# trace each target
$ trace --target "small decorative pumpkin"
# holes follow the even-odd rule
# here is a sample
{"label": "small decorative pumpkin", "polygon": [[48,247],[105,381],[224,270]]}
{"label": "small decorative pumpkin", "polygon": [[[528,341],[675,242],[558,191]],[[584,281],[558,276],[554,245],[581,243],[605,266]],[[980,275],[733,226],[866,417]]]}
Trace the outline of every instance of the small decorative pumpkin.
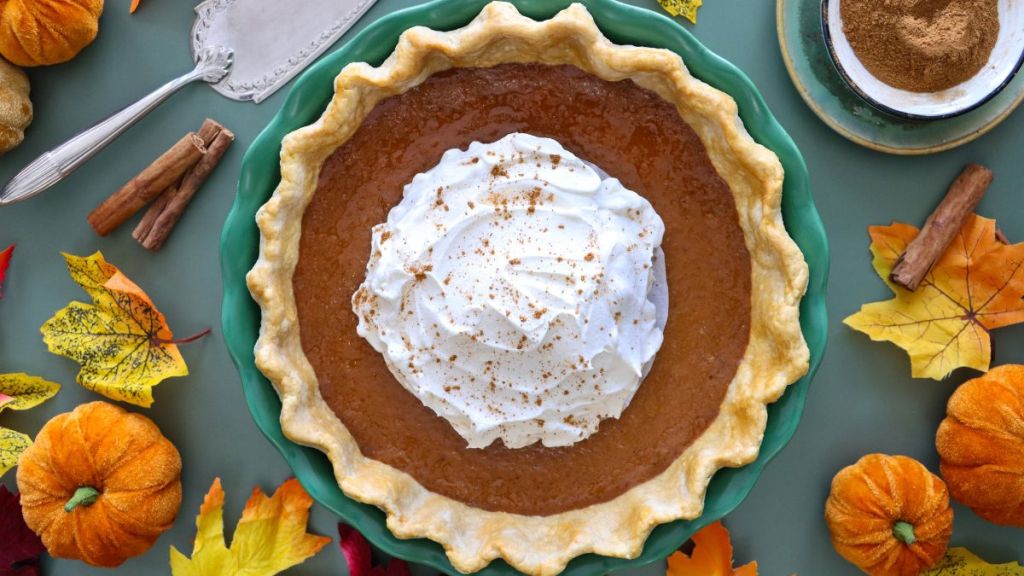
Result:
{"label": "small decorative pumpkin", "polygon": [[936,564],[945,554],[952,531],[953,514],[946,485],[917,461],[907,457],[870,454],[860,459],[857,463],[842,470],[834,477],[831,492],[826,503],[825,516],[836,552],[871,576],[916,576]]}
{"label": "small decorative pumpkin", "polygon": [[104,0],[0,0],[0,55],[17,65],[27,67],[56,64],[70,60],[95,39],[98,31],[98,22],[104,6]]}
{"label": "small decorative pumpkin", "polygon": [[22,70],[0,58],[0,155],[18,146],[24,140],[24,130],[31,122],[33,118],[33,107],[29,97],[30,88],[28,78]]}
{"label": "small decorative pumpkin", "polygon": [[20,456],[17,478],[24,518],[28,527],[38,533],[51,556],[81,560],[94,566],[113,567],[148,550],[160,535],[173,525],[182,499],[180,454],[150,419],[105,402],[92,402],[55,417],[42,428],[33,445]]}
{"label": "small decorative pumpkin", "polygon": [[1024,365],[1006,365],[994,369],[982,376],[964,383],[953,394],[947,405],[947,416],[937,429],[936,444],[941,460],[940,469],[953,498],[969,507],[982,518],[998,524],[1024,527]]}

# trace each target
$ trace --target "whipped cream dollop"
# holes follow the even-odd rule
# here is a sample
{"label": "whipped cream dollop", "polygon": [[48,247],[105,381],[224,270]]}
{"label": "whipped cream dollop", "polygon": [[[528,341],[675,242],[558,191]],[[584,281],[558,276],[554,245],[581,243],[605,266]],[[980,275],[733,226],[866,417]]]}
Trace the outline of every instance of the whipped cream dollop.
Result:
{"label": "whipped cream dollop", "polygon": [[665,225],[648,201],[565,150],[557,141],[515,132],[491,144],[472,143],[467,150],[449,150],[434,168],[417,176],[405,187],[403,199],[372,232],[372,250],[364,282],[351,299],[359,320],[358,333],[382,354],[398,382],[451,424],[472,448],[483,448],[500,438],[509,449],[541,442],[546,446],[568,446],[596,432],[602,419],[619,417],[632,398],[663,341],[664,320],[659,322],[659,309],[667,305],[663,258],[658,258]]}

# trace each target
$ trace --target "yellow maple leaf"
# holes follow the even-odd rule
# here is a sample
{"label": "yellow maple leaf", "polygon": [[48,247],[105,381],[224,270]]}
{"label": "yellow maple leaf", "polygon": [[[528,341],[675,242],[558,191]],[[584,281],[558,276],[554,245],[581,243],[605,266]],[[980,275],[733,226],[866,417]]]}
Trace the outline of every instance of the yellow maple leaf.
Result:
{"label": "yellow maple leaf", "polygon": [[301,563],[321,550],[332,539],[306,533],[309,511],[313,501],[296,479],[290,479],[280,486],[270,498],[257,488],[253,492],[236,527],[230,549],[226,546],[224,538],[223,509],[225,496],[218,477],[205,497],[196,522],[197,532],[191,560],[172,546],[170,552],[172,576],[270,576]]}
{"label": "yellow maple leaf", "polygon": [[950,548],[942,560],[936,566],[921,575],[924,576],[1024,576],[1024,567],[1014,562],[996,565],[990,564],[972,553],[968,549],[960,547]]}
{"label": "yellow maple leaf", "polygon": [[[0,374],[0,412],[8,408],[14,410],[24,410],[32,408],[53,397],[61,389],[58,384],[22,373]],[[15,431],[0,427],[0,477],[16,465],[21,453],[31,445],[31,440],[29,436]]]}
{"label": "yellow maple leaf", "polygon": [[971,215],[943,255],[935,264],[917,290],[912,292],[892,283],[888,278],[896,261],[919,230],[904,223],[869,227],[874,268],[896,296],[892,300],[865,304],[860,311],[845,319],[847,325],[870,336],[874,341],[889,341],[904,349],[911,358],[913,377],[941,380],[958,367],[967,367],[986,372],[991,364],[990,331],[1024,321],[1024,244],[1007,245],[996,240],[995,220]]}
{"label": "yellow maple leaf", "polygon": [[126,277],[98,252],[87,258],[64,254],[71,277],[92,298],[92,305],[74,301],[58,312],[41,327],[44,341],[52,353],[70,358],[82,365],[76,380],[83,386],[109,398],[149,408],[153,401],[151,388],[167,378],[188,375],[188,368],[177,346],[206,335],[208,330],[190,338],[175,341],[166,320],[143,290]]}
{"label": "yellow maple leaf", "polygon": [[702,0],[658,0],[659,5],[666,11],[673,16],[683,16],[695,24],[697,23],[697,14],[699,9],[702,5]]}
{"label": "yellow maple leaf", "polygon": [[688,556],[682,552],[678,551],[669,556],[666,576],[757,576],[757,562],[752,562],[733,570],[733,551],[729,531],[719,522],[715,522],[696,533],[693,537],[694,548],[692,554]]}

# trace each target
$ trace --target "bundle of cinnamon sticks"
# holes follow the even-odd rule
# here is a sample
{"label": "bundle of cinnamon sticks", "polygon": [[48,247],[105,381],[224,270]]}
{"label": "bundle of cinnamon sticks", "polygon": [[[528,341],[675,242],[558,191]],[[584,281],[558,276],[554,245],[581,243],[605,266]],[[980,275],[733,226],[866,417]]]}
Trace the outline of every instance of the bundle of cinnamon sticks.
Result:
{"label": "bundle of cinnamon sticks", "polygon": [[217,166],[235,137],[231,131],[212,119],[206,119],[198,131],[188,133],[157,159],[108,198],[88,215],[88,221],[98,235],[105,236],[117,228],[148,204],[152,203],[133,232],[133,237],[146,249],[156,251],[163,246],[192,199]]}

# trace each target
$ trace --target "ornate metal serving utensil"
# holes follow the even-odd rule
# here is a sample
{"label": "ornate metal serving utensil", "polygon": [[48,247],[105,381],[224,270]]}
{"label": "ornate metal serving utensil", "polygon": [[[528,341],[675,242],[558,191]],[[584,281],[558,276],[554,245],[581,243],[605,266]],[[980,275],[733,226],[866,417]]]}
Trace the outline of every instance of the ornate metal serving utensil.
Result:
{"label": "ornate metal serving utensil", "polygon": [[279,0],[207,0],[196,7],[197,16],[190,37],[190,47],[196,66],[194,70],[162,86],[142,99],[73,137],[63,144],[43,154],[17,174],[0,192],[0,206],[25,200],[42,192],[60,182],[169,97],[185,86],[197,80],[207,82],[219,93],[230,99],[258,103],[267,98],[310,64],[340,38],[377,0],[303,0],[299,2],[283,2]]}

